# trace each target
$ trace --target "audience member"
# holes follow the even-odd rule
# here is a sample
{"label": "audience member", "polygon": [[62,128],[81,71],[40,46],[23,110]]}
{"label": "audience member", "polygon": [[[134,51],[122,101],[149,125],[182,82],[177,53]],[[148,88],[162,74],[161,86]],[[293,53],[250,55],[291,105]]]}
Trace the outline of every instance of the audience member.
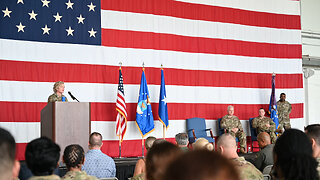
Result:
{"label": "audience member", "polygon": [[0,179],[7,180],[12,180],[17,178],[19,174],[20,165],[19,161],[15,160],[16,145],[13,136],[6,130],[2,128],[0,128]]}
{"label": "audience member", "polygon": [[220,123],[220,127],[224,129],[225,129],[226,133],[230,133],[233,137],[237,137],[240,141],[240,152],[242,153],[246,153],[246,135],[244,131],[241,123],[238,117],[236,116],[234,116],[234,107],[230,105],[228,107],[228,114],[224,116],[223,117]]}
{"label": "audience member", "polygon": [[169,142],[167,140],[163,139],[156,139],[153,144],[153,145],[158,144],[165,142]]}
{"label": "audience member", "polygon": [[273,144],[274,144],[277,138],[276,133],[275,135],[276,128],[277,128],[275,124],[271,118],[265,116],[265,111],[262,107],[260,110],[259,108],[259,116],[253,119],[252,122],[252,127],[255,128],[256,128],[258,134],[260,134],[262,132],[267,132],[270,136],[272,145]]}
{"label": "audience member", "polygon": [[[145,179],[145,173],[146,169],[145,164],[145,158],[141,159],[139,159],[136,164],[134,173],[134,177],[131,179],[136,180],[141,179]],[[148,152],[150,148],[151,148],[153,144],[156,139],[155,137],[152,136],[148,137],[145,141],[145,147],[147,151]]]}
{"label": "audience member", "polygon": [[187,151],[190,149],[186,146],[188,146],[189,142],[187,133],[179,133],[175,135],[175,140],[178,146],[183,151]]}
{"label": "audience member", "polygon": [[180,148],[169,142],[161,142],[163,143],[153,144],[153,145],[150,149],[147,155],[146,162],[146,174],[147,180],[160,180],[164,174],[164,172],[168,164],[172,161],[179,155],[181,154],[181,152]]}
{"label": "audience member", "polygon": [[233,164],[234,164],[238,171],[242,180],[263,180],[263,176],[261,172],[252,164],[244,159],[244,157],[239,157],[237,153],[237,144],[235,138],[231,135],[227,133],[219,137],[217,144],[219,152],[228,159],[230,159]]}
{"label": "audience member", "polygon": [[26,148],[25,155],[26,162],[29,169],[30,169],[34,176],[28,179],[31,180],[60,180],[59,176],[53,174],[54,170],[58,166],[58,162],[60,157],[60,147],[50,139],[46,137],[42,137],[31,141],[27,146]]}
{"label": "audience member", "polygon": [[278,139],[275,145],[274,150],[274,169],[273,176],[278,179],[291,180],[319,180],[318,174],[316,168],[317,168],[317,164],[316,160],[312,156],[312,147],[311,143],[306,134],[299,130],[295,129],[289,129],[284,132]]}
{"label": "audience member", "polygon": [[310,125],[305,128],[305,131],[310,140],[311,140],[313,153],[313,157],[317,159],[318,165],[317,170],[320,178],[320,124],[312,124],[314,125]]}
{"label": "audience member", "polygon": [[258,144],[261,149],[257,154],[257,156],[253,164],[262,172],[265,167],[269,165],[273,165],[273,152],[274,144],[271,144],[271,142],[269,134],[265,132],[260,132],[262,133],[259,133],[257,138],[258,142]]}
{"label": "audience member", "polygon": [[101,152],[101,148],[103,144],[102,141],[102,136],[99,132],[94,132],[90,135],[89,140],[89,151],[86,153],[85,158],[86,159],[82,168],[88,175],[95,176],[99,178],[102,178],[115,177],[116,173],[115,163],[113,159],[105,154]]}
{"label": "audience member", "polygon": [[96,177],[87,175],[86,172],[82,171],[81,172],[81,168],[84,163],[84,151],[82,147],[80,145],[76,144],[72,144],[72,145],[67,146],[64,151],[63,158],[63,162],[65,163],[68,170],[68,171],[64,176],[62,179],[65,180],[98,180]]}
{"label": "audience member", "polygon": [[192,151],[184,153],[183,155],[179,157],[171,163],[169,165],[166,169],[165,174],[162,180],[240,180],[238,173],[233,164],[224,157],[217,153],[205,150],[200,150],[196,151]]}
{"label": "audience member", "polygon": [[213,144],[209,143],[209,141],[207,139],[203,138],[198,138],[195,143],[192,144],[193,150],[198,150],[207,149],[205,150],[213,151],[214,149]]}

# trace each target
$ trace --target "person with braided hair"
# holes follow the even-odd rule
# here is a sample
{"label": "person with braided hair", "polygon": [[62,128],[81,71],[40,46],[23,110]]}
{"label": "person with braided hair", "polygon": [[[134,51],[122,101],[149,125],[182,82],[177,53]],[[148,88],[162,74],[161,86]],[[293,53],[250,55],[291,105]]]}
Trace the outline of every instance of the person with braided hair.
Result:
{"label": "person with braided hair", "polygon": [[68,171],[65,176],[63,176],[62,180],[98,180],[96,177],[87,175],[85,171],[81,171],[81,168],[84,163],[85,157],[83,148],[79,145],[77,144],[74,144],[67,146],[64,151],[63,158],[63,162],[65,163],[68,170]]}

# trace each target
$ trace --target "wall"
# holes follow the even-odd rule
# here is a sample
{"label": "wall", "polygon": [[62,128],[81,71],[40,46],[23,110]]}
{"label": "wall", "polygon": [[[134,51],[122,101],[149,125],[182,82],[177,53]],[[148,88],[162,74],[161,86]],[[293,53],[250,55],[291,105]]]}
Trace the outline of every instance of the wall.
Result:
{"label": "wall", "polygon": [[[319,9],[320,9],[320,0],[301,0],[301,13],[302,35],[302,55],[307,56],[314,57],[310,60],[314,62],[320,59],[320,25],[319,21],[320,13]],[[305,75],[304,79],[305,99],[305,125],[317,123],[320,123],[320,119],[318,116],[318,112],[320,108],[320,96],[319,92],[320,92],[320,70],[319,64],[312,67],[308,67],[304,66]],[[316,64],[320,63],[315,63]]]}

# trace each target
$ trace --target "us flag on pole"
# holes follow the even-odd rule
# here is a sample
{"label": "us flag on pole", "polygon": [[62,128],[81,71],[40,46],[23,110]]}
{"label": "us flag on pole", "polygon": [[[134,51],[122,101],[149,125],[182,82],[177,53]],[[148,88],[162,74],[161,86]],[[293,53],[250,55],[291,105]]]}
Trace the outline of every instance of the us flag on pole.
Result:
{"label": "us flag on pole", "polygon": [[126,108],[124,91],[123,84],[123,78],[121,70],[121,67],[119,70],[119,80],[117,98],[116,105],[116,109],[118,112],[116,120],[116,134],[122,139],[120,140],[122,143],[124,135],[126,133],[127,125],[127,112]]}

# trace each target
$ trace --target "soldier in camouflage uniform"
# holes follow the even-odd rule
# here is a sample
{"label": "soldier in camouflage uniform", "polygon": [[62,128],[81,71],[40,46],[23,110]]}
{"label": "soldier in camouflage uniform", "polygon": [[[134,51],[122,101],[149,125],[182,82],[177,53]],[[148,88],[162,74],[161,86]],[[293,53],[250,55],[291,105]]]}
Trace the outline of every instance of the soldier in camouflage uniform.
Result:
{"label": "soldier in camouflage uniform", "polygon": [[237,137],[239,139],[240,143],[240,152],[242,153],[246,153],[246,135],[244,131],[240,121],[237,117],[233,115],[234,113],[234,107],[232,106],[228,106],[228,114],[223,117],[220,123],[220,127],[224,129],[226,133],[230,133],[233,137]]}
{"label": "soldier in camouflage uniform", "polygon": [[28,179],[31,180],[60,180],[59,176],[53,174],[54,169],[56,168],[60,157],[60,149],[59,145],[54,142],[50,139],[46,137],[40,137],[29,142],[26,148],[25,155],[26,163],[28,167],[31,171],[34,176]]}
{"label": "soldier in camouflage uniform", "polygon": [[56,175],[49,175],[47,176],[34,176],[28,179],[29,180],[60,180],[60,177]]}
{"label": "soldier in camouflage uniform", "polygon": [[99,180],[96,177],[87,175],[86,172],[82,171],[68,171],[65,176],[63,176],[62,180]]}
{"label": "soldier in camouflage uniform", "polygon": [[84,157],[85,157],[83,148],[79,145],[77,144],[74,144],[67,146],[64,151],[63,158],[64,163],[65,163],[68,170],[68,171],[64,177],[63,176],[62,180],[98,180],[96,177],[88,175],[87,174],[85,171],[81,171],[81,168],[84,163]]}
{"label": "soldier in camouflage uniform", "polygon": [[239,157],[237,153],[237,145],[234,137],[230,134],[226,133],[219,137],[217,144],[217,148],[219,153],[220,153],[232,162],[237,170],[241,178],[239,179],[244,180],[263,180],[263,176],[261,172],[252,164],[244,159],[244,157]]}
{"label": "soldier in camouflage uniform", "polygon": [[63,94],[65,87],[64,82],[60,81],[59,81],[55,83],[53,87],[53,89],[54,93],[48,97],[48,103],[51,102],[62,101],[62,98],[65,98],[66,103],[68,101],[66,97]]}
{"label": "soldier in camouflage uniform", "polygon": [[251,163],[247,161],[246,161],[244,157],[237,157],[239,158],[232,159],[232,161],[240,173],[241,180],[263,180],[263,174]]}
{"label": "soldier in camouflage uniform", "polygon": [[287,101],[285,101],[286,97],[286,94],[281,92],[280,99],[277,103],[277,107],[279,123],[280,127],[285,129],[286,130],[291,128],[290,120],[289,115],[290,114],[292,109],[291,104]]}
{"label": "soldier in camouflage uniform", "polygon": [[277,138],[275,133],[276,127],[275,123],[273,122],[271,118],[263,116],[265,115],[265,111],[263,108],[259,109],[259,116],[253,119],[252,122],[252,127],[257,129],[257,134],[260,134],[262,132],[267,132],[270,136],[272,145],[273,144],[274,144]]}

